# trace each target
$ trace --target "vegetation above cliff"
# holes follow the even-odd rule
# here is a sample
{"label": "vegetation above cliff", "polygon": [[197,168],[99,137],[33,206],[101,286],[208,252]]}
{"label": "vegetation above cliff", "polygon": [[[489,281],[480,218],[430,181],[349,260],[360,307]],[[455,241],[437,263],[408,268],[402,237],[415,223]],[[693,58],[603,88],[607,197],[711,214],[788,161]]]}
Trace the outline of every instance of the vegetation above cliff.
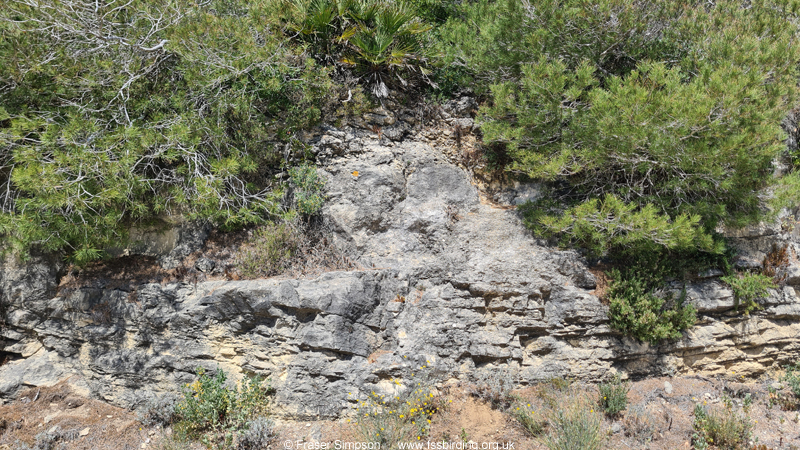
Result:
{"label": "vegetation above cliff", "polygon": [[534,216],[531,224],[543,233],[559,235],[573,245],[584,246],[598,254],[637,244],[673,249],[718,250],[710,235],[719,224],[740,225],[761,219],[760,194],[774,182],[772,163],[785,152],[781,123],[797,97],[797,1],[718,2],[713,5],[682,1],[656,2],[635,0],[518,2],[501,0],[477,2],[465,8],[468,19],[448,28],[447,35],[457,48],[452,58],[472,69],[473,78],[490,99],[481,110],[485,142],[503,146],[513,157],[509,170],[534,178],[559,182],[551,195],[559,201],[554,211]]}
{"label": "vegetation above cliff", "polygon": [[269,19],[275,2],[224,1],[195,3],[161,1],[105,2],[83,1],[52,2],[10,1],[2,10],[0,52],[0,178],[3,185],[0,229],[6,244],[24,250],[35,244],[49,250],[65,250],[81,262],[99,257],[103,249],[124,239],[127,226],[167,213],[180,213],[228,227],[260,222],[281,213],[282,185],[272,176],[285,164],[297,131],[312,125],[331,110],[337,87],[328,68],[318,66],[299,45],[287,45],[287,38]]}
{"label": "vegetation above cliff", "polygon": [[797,1],[785,0],[699,2],[630,0],[568,1],[342,0],[205,0],[198,3],[148,0],[125,2],[9,0],[0,15],[0,121],[0,232],[6,247],[24,251],[32,246],[65,251],[81,262],[102,256],[103,249],[122,240],[131,224],[146,222],[160,215],[178,213],[229,228],[271,220],[287,213],[285,183],[274,175],[306,158],[296,133],[321,121],[337,121],[391,95],[419,101],[472,91],[483,102],[479,114],[486,146],[510,156],[509,172],[550,183],[549,203],[527,207],[528,224],[540,233],[600,255],[628,252],[722,252],[714,231],[719,225],[738,226],[763,219],[763,193],[788,203],[797,198],[798,172],[773,176],[775,160],[796,161],[798,155],[786,151],[781,123],[797,98]]}

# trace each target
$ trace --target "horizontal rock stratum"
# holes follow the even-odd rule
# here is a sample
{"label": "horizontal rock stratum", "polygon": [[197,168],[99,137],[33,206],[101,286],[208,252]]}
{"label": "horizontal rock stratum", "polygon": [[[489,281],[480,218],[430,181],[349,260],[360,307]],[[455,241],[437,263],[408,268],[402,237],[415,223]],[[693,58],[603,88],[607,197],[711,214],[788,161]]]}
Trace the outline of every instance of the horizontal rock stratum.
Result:
{"label": "horizontal rock stratum", "polygon": [[[679,340],[652,347],[624,337],[608,328],[607,309],[594,294],[595,278],[575,251],[560,251],[530,236],[514,210],[487,200],[471,182],[471,173],[454,164],[420,135],[402,142],[380,143],[363,131],[329,129],[314,142],[327,183],[328,198],[323,213],[338,244],[351,248],[362,269],[327,273],[311,278],[139,285],[129,290],[85,287],[57,294],[59,262],[39,256],[23,264],[6,262],[1,282],[5,321],[0,348],[15,359],[0,367],[0,396],[13,397],[25,386],[49,385],[66,378],[85,392],[118,405],[133,406],[151,392],[175,392],[181,384],[193,380],[196,367],[222,368],[237,376],[254,373],[271,378],[279,414],[299,418],[339,416],[350,407],[351,393],[384,388],[420,365],[430,365],[439,379],[473,380],[498,369],[508,370],[521,385],[560,376],[599,381],[618,370],[632,377],[678,373],[718,373],[729,371],[754,376],[800,356],[800,301],[792,283],[800,283],[800,277],[790,277],[789,283],[760,303],[765,308],[746,317],[734,312],[733,293],[712,273],[687,287],[688,298],[698,309],[698,324]],[[764,233],[737,238],[743,251],[776,242],[798,250],[795,235],[767,227]],[[523,186],[504,194],[512,205],[516,191],[528,196],[532,189]]]}

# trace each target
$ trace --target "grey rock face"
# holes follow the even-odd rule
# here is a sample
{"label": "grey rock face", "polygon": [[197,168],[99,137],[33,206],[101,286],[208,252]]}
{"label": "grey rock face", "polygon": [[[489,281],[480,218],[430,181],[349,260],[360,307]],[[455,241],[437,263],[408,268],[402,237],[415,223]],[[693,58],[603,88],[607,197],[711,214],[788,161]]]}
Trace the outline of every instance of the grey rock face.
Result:
{"label": "grey rock face", "polygon": [[216,262],[214,260],[207,258],[199,258],[195,264],[195,268],[200,271],[206,273],[211,273],[216,266]]}
{"label": "grey rock face", "polygon": [[[685,372],[757,374],[800,355],[800,302],[792,286],[773,292],[762,310],[749,317],[732,314],[733,293],[712,275],[687,288],[687,297],[698,308],[700,322],[680,340],[653,347],[623,337],[608,327],[607,309],[592,292],[597,282],[577,253],[540,246],[523,226],[513,208],[498,207],[482,198],[467,174],[428,145],[406,141],[387,146],[344,130],[327,129],[314,148],[324,162],[321,172],[327,181],[328,199],[323,212],[334,227],[336,242],[354,248],[363,270],[326,273],[315,278],[141,285],[131,291],[83,289],[56,294],[58,264],[44,260],[20,266],[7,264],[2,276],[2,298],[8,304],[2,347],[23,357],[0,367],[0,397],[13,397],[23,385],[45,385],[70,377],[94,395],[120,405],[136,405],[144,391],[174,392],[180,384],[192,381],[196,367],[221,368],[238,377],[251,372],[271,377],[280,414],[297,418],[330,417],[345,413],[359,394],[381,388],[393,379],[405,380],[412,368],[428,362],[439,378],[473,380],[488,369],[502,367],[514,373],[523,384],[560,376],[594,381],[606,378],[617,370],[639,375]],[[536,196],[535,187],[522,187],[508,201]],[[197,260],[198,270],[211,270],[208,261]],[[388,118],[370,118],[385,124]]]}
{"label": "grey rock face", "polygon": [[462,117],[469,116],[477,112],[478,106],[477,102],[473,97],[465,96],[457,100],[450,100],[443,105],[443,108],[448,114]]}
{"label": "grey rock face", "polygon": [[190,254],[202,248],[211,228],[207,223],[181,221],[162,221],[158,226],[142,229],[136,228],[130,229],[130,241],[126,245],[105,249],[111,257],[134,255],[151,256],[157,258],[161,267],[168,270],[178,267],[183,259]]}

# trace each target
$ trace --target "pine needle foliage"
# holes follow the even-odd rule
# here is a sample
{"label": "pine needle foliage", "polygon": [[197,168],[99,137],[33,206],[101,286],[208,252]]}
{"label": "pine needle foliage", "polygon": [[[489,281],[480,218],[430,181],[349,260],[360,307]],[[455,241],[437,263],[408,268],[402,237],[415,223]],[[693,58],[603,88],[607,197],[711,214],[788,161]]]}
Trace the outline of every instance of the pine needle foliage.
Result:
{"label": "pine needle foliage", "polygon": [[281,214],[282,185],[269,175],[284,163],[283,149],[297,131],[318,121],[327,104],[326,95],[333,87],[329,75],[298,48],[288,46],[263,13],[268,6],[267,1],[206,1],[198,3],[146,0],[125,3],[88,0],[48,1],[10,0],[0,12],[0,180],[0,235],[6,247],[24,251],[32,246],[67,252],[78,263],[102,257],[104,249],[125,239],[128,226],[162,215],[180,214],[192,219],[208,220],[226,229],[256,223]]}
{"label": "pine needle foliage", "polygon": [[[649,217],[657,213],[662,219],[643,221],[641,227],[652,227],[652,241],[663,243],[665,222],[683,223],[682,229],[700,229],[709,235],[720,223],[736,227],[761,218],[759,192],[779,181],[772,176],[772,162],[784,151],[781,121],[797,97],[797,14],[800,3],[790,0],[724,1],[704,3],[675,0],[664,2],[630,0],[517,2],[512,0],[482,1],[463,3],[460,17],[451,18],[442,34],[454,45],[448,51],[449,60],[472,69],[474,79],[487,82],[490,101],[479,112],[486,143],[505,146],[513,161],[506,169],[535,179],[560,183],[562,200],[581,203],[594,210],[598,201],[609,203],[609,195]],[[569,234],[580,228],[568,229],[555,218],[539,217],[544,229],[557,225]],[[615,216],[620,225],[611,227],[608,240],[618,238],[618,229],[627,227],[625,216]],[[796,183],[784,183],[783,199],[797,193]],[[696,248],[705,248],[708,238],[694,240]]]}

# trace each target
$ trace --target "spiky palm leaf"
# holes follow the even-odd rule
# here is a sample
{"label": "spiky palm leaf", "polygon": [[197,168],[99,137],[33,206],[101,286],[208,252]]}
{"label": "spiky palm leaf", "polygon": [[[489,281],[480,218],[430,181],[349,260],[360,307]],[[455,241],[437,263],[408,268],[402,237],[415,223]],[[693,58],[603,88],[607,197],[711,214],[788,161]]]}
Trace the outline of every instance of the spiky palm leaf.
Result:
{"label": "spiky palm leaf", "polygon": [[[395,78],[404,86],[408,83],[399,74],[400,69],[418,67],[424,62],[422,45],[418,35],[431,29],[418,21],[414,14],[406,8],[393,4],[387,4],[372,14],[359,16],[358,29],[348,41],[351,53],[344,61],[353,64],[356,73],[369,82],[372,92],[379,98],[388,96],[388,90],[385,80]],[[372,19],[366,22],[366,18]]]}
{"label": "spiky palm leaf", "polygon": [[407,69],[425,74],[423,65],[426,59],[420,36],[432,28],[420,22],[410,9],[392,2],[377,0],[289,0],[295,9],[296,19],[290,28],[295,31],[314,47],[317,58],[331,61],[338,51],[338,61],[352,67],[356,75],[367,82],[375,95],[380,98],[388,96],[387,80],[396,79],[405,87],[408,83],[400,76],[399,71]]}

